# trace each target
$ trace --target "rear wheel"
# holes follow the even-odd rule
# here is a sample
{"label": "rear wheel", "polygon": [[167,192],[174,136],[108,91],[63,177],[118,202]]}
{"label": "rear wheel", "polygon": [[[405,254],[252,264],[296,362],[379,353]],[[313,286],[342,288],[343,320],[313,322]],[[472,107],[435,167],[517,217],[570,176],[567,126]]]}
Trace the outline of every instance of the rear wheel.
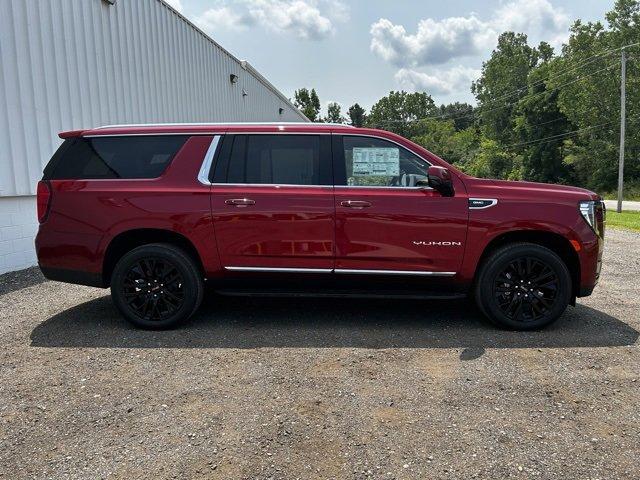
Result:
{"label": "rear wheel", "polygon": [[111,282],[111,292],[114,303],[124,317],[136,326],[149,329],[162,329],[171,328],[188,319],[197,309],[202,301],[203,291],[203,279],[198,267],[190,256],[182,250],[170,244],[150,244],[138,247],[125,254],[118,262],[114,269]]}
{"label": "rear wheel", "polygon": [[572,287],[570,274],[564,262],[552,251],[539,245],[526,243],[518,243],[505,246],[492,253],[480,267],[476,285],[476,303],[489,320],[502,327],[517,330],[532,330],[544,327],[555,321],[565,310],[570,300]]}

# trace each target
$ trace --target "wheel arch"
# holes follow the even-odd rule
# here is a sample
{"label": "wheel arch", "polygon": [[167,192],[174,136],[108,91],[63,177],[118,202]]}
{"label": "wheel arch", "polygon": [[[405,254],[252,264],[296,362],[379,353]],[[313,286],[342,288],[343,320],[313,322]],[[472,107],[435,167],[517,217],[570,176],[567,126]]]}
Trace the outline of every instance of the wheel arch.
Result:
{"label": "wheel arch", "polygon": [[503,233],[492,239],[485,247],[479,259],[474,277],[474,283],[486,259],[497,249],[505,245],[512,243],[524,242],[536,244],[547,248],[556,253],[565,264],[570,272],[572,283],[572,304],[575,304],[575,298],[578,292],[581,274],[579,256],[567,238],[560,234],[543,230],[517,230]]}
{"label": "wheel arch", "polygon": [[151,228],[135,229],[127,230],[118,234],[109,243],[104,254],[102,273],[103,281],[106,286],[110,285],[113,270],[119,259],[128,252],[135,248],[146,244],[159,243],[167,243],[178,247],[185,251],[196,263],[200,271],[204,276],[204,269],[202,260],[194,244],[185,236],[170,230]]}

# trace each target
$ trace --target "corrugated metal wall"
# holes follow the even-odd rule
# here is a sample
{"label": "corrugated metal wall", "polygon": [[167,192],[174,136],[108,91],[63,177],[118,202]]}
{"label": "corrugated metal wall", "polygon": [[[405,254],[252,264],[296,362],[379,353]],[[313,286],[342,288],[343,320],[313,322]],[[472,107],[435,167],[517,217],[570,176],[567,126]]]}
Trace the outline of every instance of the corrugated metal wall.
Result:
{"label": "corrugated metal wall", "polygon": [[[60,131],[118,123],[249,121],[302,121],[306,119],[274,88],[188,22],[160,0],[117,0],[114,6],[102,0],[0,0],[0,196],[29,195],[35,193],[35,185],[45,164],[60,143],[56,133]],[[238,75],[238,82],[234,86],[229,79],[231,73]]]}

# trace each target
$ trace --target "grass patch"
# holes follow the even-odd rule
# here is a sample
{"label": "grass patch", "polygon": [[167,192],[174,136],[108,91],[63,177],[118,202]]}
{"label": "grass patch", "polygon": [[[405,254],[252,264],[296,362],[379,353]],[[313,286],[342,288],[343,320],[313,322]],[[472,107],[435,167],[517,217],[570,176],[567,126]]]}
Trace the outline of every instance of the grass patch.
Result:
{"label": "grass patch", "polygon": [[611,210],[607,210],[606,227],[622,228],[640,232],[640,211],[623,211],[620,213]]}
{"label": "grass patch", "polygon": [[[640,182],[636,181],[632,181],[625,184],[623,192],[624,200],[636,201],[640,200]],[[617,200],[617,190],[612,190],[614,191],[600,193],[602,197],[608,200]]]}

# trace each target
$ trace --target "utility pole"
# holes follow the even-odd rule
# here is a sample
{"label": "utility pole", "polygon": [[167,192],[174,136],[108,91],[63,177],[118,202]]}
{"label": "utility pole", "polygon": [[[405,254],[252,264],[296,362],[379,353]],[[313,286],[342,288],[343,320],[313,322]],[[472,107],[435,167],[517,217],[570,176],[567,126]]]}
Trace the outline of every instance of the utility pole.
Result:
{"label": "utility pole", "polygon": [[618,179],[618,186],[617,211],[619,214],[622,210],[623,192],[624,159],[625,155],[625,139],[626,117],[626,53],[623,47],[621,58],[621,113],[620,136],[619,166]]}

